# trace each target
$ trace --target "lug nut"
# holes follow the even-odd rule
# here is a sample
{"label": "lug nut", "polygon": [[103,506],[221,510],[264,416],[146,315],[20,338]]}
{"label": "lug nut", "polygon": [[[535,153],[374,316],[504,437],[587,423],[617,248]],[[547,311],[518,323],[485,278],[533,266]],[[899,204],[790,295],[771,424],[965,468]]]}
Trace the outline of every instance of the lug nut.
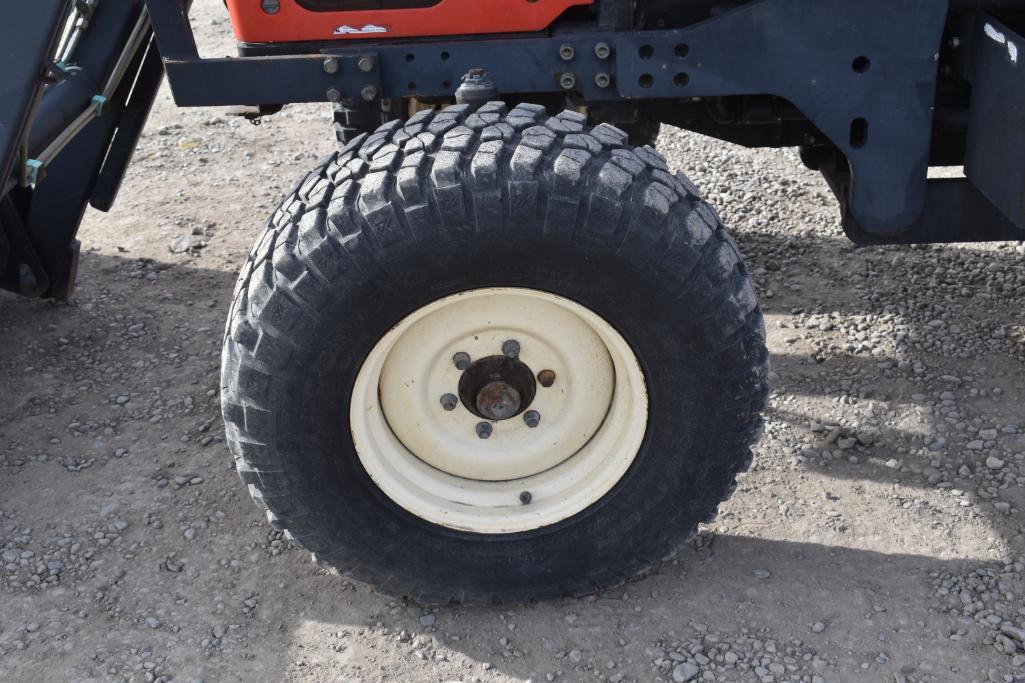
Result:
{"label": "lug nut", "polygon": [[458,404],[458,398],[454,395],[450,393],[442,394],[440,401],[443,408],[447,411],[451,411],[455,409]]}
{"label": "lug nut", "polygon": [[505,356],[511,359],[517,358],[520,352],[520,344],[515,340],[506,340],[502,346],[502,351]]}
{"label": "lug nut", "polygon": [[360,71],[364,73],[368,73],[374,70],[376,63],[375,58],[367,56],[359,59],[357,64]]}
{"label": "lug nut", "polygon": [[523,418],[526,425],[530,428],[535,428],[539,425],[541,418],[540,414],[537,411],[531,410],[525,413]]}
{"label": "lug nut", "polygon": [[529,504],[532,500],[532,494],[528,491],[524,491],[519,494],[519,499],[522,504],[525,505]]}
{"label": "lug nut", "polygon": [[368,102],[372,101],[376,99],[378,95],[378,91],[376,87],[372,85],[366,85],[361,91],[361,96],[363,100]]}
{"label": "lug nut", "polygon": [[324,60],[323,65],[323,69],[325,73],[330,74],[336,74],[339,69],[339,63],[337,58],[333,57],[329,57]]}
{"label": "lug nut", "polygon": [[326,91],[326,96],[329,102],[339,102],[342,98],[342,93],[338,88],[332,87]]}
{"label": "lug nut", "polygon": [[576,84],[576,80],[574,75],[570,73],[565,73],[561,75],[559,82],[560,86],[565,90],[572,90]]}
{"label": "lug nut", "polygon": [[491,436],[492,432],[492,427],[490,423],[485,422],[481,422],[476,425],[476,433],[480,439],[487,439]]}
{"label": "lug nut", "polygon": [[454,355],[452,360],[456,368],[462,371],[467,369],[471,363],[471,359],[468,353],[464,352],[456,352]]}
{"label": "lug nut", "polygon": [[566,44],[562,44],[559,49],[559,54],[561,58],[565,61],[569,61],[573,59],[575,55],[575,50],[572,45]]}
{"label": "lug nut", "polygon": [[603,60],[608,58],[611,54],[611,49],[608,43],[604,42],[598,42],[594,47],[594,53],[597,58]]}
{"label": "lug nut", "polygon": [[556,378],[556,373],[552,370],[546,369],[539,372],[537,376],[537,379],[541,386],[547,388],[551,387],[554,383]]}
{"label": "lug nut", "polygon": [[596,86],[600,88],[607,88],[611,82],[611,78],[609,74],[604,72],[600,72],[595,75],[594,81]]}

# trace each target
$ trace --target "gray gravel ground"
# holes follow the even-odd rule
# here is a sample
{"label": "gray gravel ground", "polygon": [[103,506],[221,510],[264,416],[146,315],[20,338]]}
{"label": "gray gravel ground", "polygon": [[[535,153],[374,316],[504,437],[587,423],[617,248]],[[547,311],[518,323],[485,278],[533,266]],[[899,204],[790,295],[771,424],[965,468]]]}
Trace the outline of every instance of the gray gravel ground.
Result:
{"label": "gray gravel ground", "polygon": [[[175,110],[166,91],[161,96],[118,205],[112,214],[87,214],[78,293],[68,304],[0,298],[0,680],[258,681],[1025,681],[1025,249],[1018,244],[856,249],[840,235],[834,202],[822,181],[790,152],[748,151],[669,129],[658,144],[673,166],[687,172],[732,226],[760,290],[774,362],[772,402],[754,465],[718,518],[674,559],[638,582],[583,599],[510,607],[425,609],[349,583],[321,568],[266,525],[232,469],[218,412],[218,366],[222,326],[237,268],[276,201],[332,144],[324,106],[293,107],[257,128],[213,110]],[[210,54],[230,54],[232,40],[219,2],[200,0],[196,7],[197,33]]]}

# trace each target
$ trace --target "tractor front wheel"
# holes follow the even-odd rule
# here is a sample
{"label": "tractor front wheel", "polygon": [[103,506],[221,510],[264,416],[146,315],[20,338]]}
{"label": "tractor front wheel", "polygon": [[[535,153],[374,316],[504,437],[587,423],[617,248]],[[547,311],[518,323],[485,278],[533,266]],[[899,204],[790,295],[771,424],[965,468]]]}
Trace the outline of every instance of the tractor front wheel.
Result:
{"label": "tractor front wheel", "polygon": [[569,111],[550,118],[540,106],[491,103],[473,113],[462,105],[390,123],[332,156],[304,179],[278,209],[241,272],[229,320],[223,354],[222,393],[228,440],[242,478],[274,524],[342,574],[426,603],[490,603],[582,594],[623,582],[673,554],[733,491],[736,475],[748,467],[766,401],[767,356],[762,319],[746,269],[714,210],[650,148],[631,149],[623,132],[605,124],[586,131],[582,116]]}

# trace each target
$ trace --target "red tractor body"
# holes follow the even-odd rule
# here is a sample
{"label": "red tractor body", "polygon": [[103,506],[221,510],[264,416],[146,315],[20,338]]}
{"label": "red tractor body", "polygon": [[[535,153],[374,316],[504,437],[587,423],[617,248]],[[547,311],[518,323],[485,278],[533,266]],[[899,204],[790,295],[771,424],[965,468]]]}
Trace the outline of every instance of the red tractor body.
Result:
{"label": "red tractor body", "polygon": [[485,34],[536,31],[547,28],[559,15],[572,6],[592,4],[593,0],[386,0],[376,2],[333,0],[282,0],[267,7],[277,7],[271,11],[263,8],[268,4],[247,0],[227,0],[235,35],[241,43],[268,43],[346,39]]}

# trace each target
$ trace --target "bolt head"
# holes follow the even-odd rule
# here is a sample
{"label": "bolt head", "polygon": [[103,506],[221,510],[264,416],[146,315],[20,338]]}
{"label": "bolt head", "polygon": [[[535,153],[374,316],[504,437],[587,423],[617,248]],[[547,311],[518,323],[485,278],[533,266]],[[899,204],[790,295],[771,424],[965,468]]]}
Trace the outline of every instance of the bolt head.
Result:
{"label": "bolt head", "polygon": [[528,491],[524,491],[519,494],[519,499],[522,504],[525,505],[529,504],[532,500],[532,494]]}
{"label": "bolt head", "polygon": [[605,88],[609,86],[611,82],[611,77],[606,72],[600,72],[596,74],[594,80],[597,87],[601,88]]}
{"label": "bolt head", "polygon": [[487,439],[491,436],[493,429],[490,423],[485,422],[481,422],[476,425],[476,433],[480,439]]}
{"label": "bolt head", "polygon": [[502,351],[505,356],[512,359],[517,358],[520,352],[520,344],[515,340],[506,340],[502,346]]}
{"label": "bolt head", "polygon": [[458,352],[453,355],[453,362],[456,368],[462,371],[467,369],[471,363],[471,359],[468,353],[462,352]]}
{"label": "bolt head", "polygon": [[594,47],[594,52],[595,56],[599,59],[607,59],[611,54],[611,49],[607,42],[598,42]]}
{"label": "bolt head", "polygon": [[444,410],[451,411],[457,407],[458,403],[458,398],[454,394],[446,393],[441,396],[440,402]]}
{"label": "bolt head", "polygon": [[338,59],[333,57],[329,57],[324,60],[323,65],[323,69],[325,73],[330,74],[336,74],[339,69],[339,63]]}
{"label": "bolt head", "polygon": [[368,102],[372,101],[376,99],[378,95],[378,91],[376,87],[372,85],[366,85],[361,91],[361,96],[363,100]]}
{"label": "bolt head", "polygon": [[524,413],[524,421],[529,428],[535,428],[539,425],[541,418],[540,414],[537,411],[531,410]]}
{"label": "bolt head", "polygon": [[539,372],[537,376],[537,381],[542,387],[547,388],[551,387],[554,383],[556,378],[556,374],[553,370],[545,369]]}
{"label": "bolt head", "polygon": [[333,102],[337,102],[341,101],[342,97],[341,91],[338,88],[332,87],[327,90],[326,94],[327,100]]}
{"label": "bolt head", "polygon": [[572,45],[566,44],[562,44],[559,49],[559,54],[561,58],[565,61],[569,61],[573,59],[575,55],[575,50]]}
{"label": "bolt head", "polygon": [[574,75],[569,73],[564,73],[560,78],[559,82],[561,87],[565,90],[570,90],[574,88],[576,84],[576,80]]}
{"label": "bolt head", "polygon": [[364,73],[369,73],[374,70],[376,64],[376,60],[372,57],[367,56],[359,59],[357,65],[359,70]]}

